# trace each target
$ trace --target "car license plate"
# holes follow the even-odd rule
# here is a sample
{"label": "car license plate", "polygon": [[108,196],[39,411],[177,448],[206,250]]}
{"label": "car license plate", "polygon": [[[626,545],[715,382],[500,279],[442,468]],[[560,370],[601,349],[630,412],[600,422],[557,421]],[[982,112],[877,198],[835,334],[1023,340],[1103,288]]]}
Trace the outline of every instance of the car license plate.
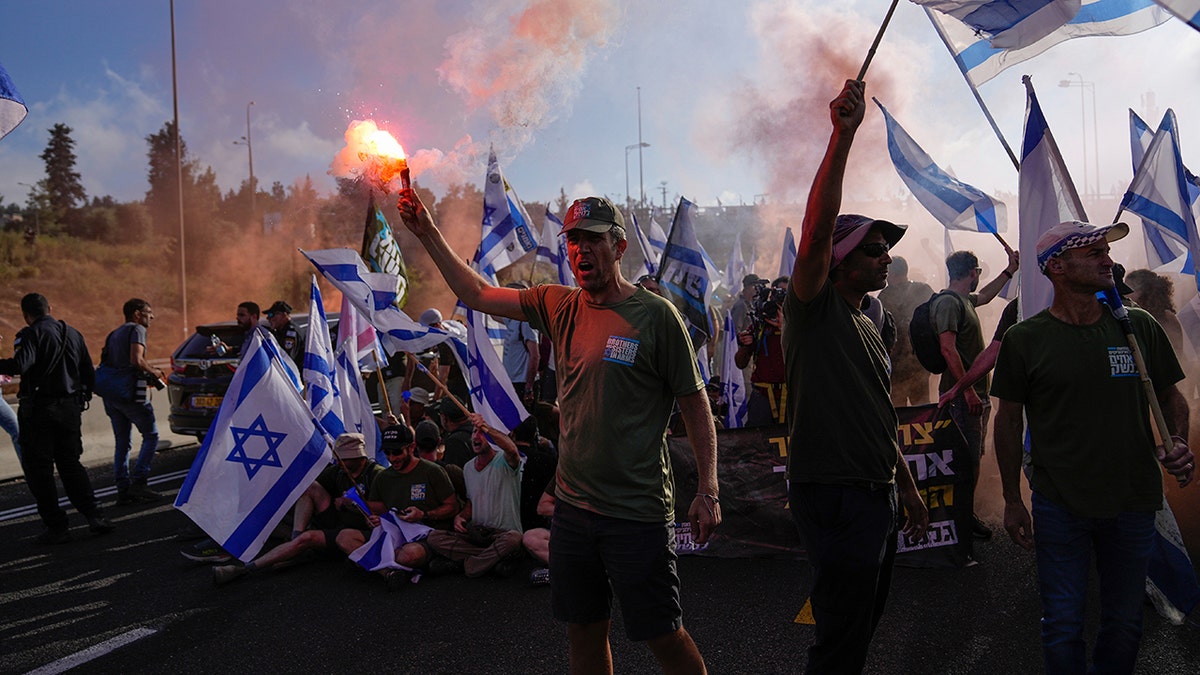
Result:
{"label": "car license plate", "polygon": [[223,396],[215,395],[197,395],[192,397],[192,408],[218,408],[223,400]]}

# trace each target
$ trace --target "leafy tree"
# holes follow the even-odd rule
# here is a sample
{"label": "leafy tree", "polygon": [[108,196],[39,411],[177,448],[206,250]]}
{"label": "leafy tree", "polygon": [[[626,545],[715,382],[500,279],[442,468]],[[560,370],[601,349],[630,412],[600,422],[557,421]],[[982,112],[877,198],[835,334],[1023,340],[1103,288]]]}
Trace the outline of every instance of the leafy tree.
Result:
{"label": "leafy tree", "polygon": [[77,158],[74,152],[75,141],[71,137],[72,128],[59,122],[49,129],[50,139],[40,158],[45,162],[46,178],[39,182],[38,186],[45,195],[45,200],[51,219],[55,222],[67,226],[68,232],[75,233],[78,228],[78,218],[76,211],[81,204],[86,204],[86,195],[81,183],[81,176],[75,169]]}
{"label": "leafy tree", "polygon": [[[179,183],[176,166],[176,129],[173,122],[167,121],[159,132],[146,137],[149,147],[148,156],[149,164],[148,175],[149,189],[146,194],[145,202],[155,232],[169,236],[177,236],[179,229]],[[182,162],[183,186],[193,185],[194,163],[187,160],[187,143],[180,139],[178,146]]]}

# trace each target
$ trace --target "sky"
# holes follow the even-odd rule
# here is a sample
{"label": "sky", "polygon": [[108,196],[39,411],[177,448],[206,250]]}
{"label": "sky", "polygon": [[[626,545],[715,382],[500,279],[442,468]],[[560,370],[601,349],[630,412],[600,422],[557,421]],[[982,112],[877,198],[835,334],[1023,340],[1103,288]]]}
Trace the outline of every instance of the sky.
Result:
{"label": "sky", "polygon": [[[701,205],[803,201],[828,136],[828,103],[857,71],[888,6],[887,0],[840,1],[598,0],[382,1],[176,0],[175,18],[180,126],[190,157],[214,169],[223,191],[235,190],[248,176],[247,115],[249,111],[255,177],[263,188],[310,178],[322,194],[334,190],[329,168],[351,120],[370,119],[395,134],[411,156],[415,180],[436,190],[459,180],[482,184],[489,146],[495,148],[508,181],[527,202],[601,194],[622,202],[627,191],[658,202],[681,195]],[[172,118],[171,26],[168,0],[0,2],[0,60],[30,108],[27,119],[0,143],[0,200],[25,204],[29,185],[45,177],[41,155],[54,123],[70,125],[86,194],[140,200],[147,189],[146,139]],[[1133,37],[1072,39],[980,86],[980,93],[1017,152],[1026,104],[1020,75],[1029,74],[1077,185],[1089,192],[1122,192],[1131,178],[1127,109],[1134,108],[1154,126],[1168,106],[1177,112],[1185,164],[1200,163],[1200,33],[1175,20]],[[987,192],[1016,194],[1017,175],[949,55],[919,7],[902,1],[866,77],[868,95],[877,96],[939,165]],[[846,192],[860,198],[900,196],[905,191],[887,159],[882,115],[871,106],[853,152]],[[1086,85],[1059,87],[1066,78]]]}

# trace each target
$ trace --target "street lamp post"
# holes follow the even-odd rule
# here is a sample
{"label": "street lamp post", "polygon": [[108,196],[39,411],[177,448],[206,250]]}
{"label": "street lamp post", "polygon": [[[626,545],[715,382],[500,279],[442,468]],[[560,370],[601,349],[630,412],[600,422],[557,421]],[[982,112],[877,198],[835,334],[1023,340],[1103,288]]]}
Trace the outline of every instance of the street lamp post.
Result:
{"label": "street lamp post", "polygon": [[628,210],[632,205],[632,200],[630,196],[629,187],[629,171],[628,162],[629,152],[634,149],[639,149],[649,147],[649,143],[639,142],[639,143],[628,145],[625,149],[625,167],[626,189],[626,205]]}
{"label": "street lamp post", "polygon": [[1093,113],[1093,156],[1095,179],[1095,195],[1099,195],[1101,187],[1099,168],[1098,122],[1096,112],[1095,83],[1084,80],[1082,75],[1071,71],[1067,77],[1077,77],[1078,81],[1067,79],[1060,81],[1059,86],[1063,88],[1076,87],[1080,88],[1081,100],[1081,139],[1083,146],[1084,180],[1084,192],[1086,196],[1088,185],[1088,176],[1086,138],[1086,101],[1085,90],[1090,89],[1091,93]]}
{"label": "street lamp post", "polygon": [[234,141],[234,145],[244,145],[248,148],[249,168],[249,180],[251,221],[254,222],[256,215],[256,187],[253,169],[253,159],[251,135],[250,114],[250,107],[254,105],[254,101],[250,101],[246,107],[246,118],[247,134],[242,137],[240,141]]}

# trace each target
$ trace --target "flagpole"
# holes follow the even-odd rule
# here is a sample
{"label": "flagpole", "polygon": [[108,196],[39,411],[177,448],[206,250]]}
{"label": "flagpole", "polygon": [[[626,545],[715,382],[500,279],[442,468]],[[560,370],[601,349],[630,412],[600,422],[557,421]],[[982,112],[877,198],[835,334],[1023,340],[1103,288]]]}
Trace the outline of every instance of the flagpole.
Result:
{"label": "flagpole", "polygon": [[[996,122],[967,72],[950,43],[949,39],[938,22],[927,7],[923,7],[924,11],[941,39],[951,54],[956,65],[962,74],[981,110],[1016,169],[1020,169],[1020,162],[998,127]],[[1011,249],[1005,244],[1006,251]]]}
{"label": "flagpole", "polygon": [[857,81],[862,81],[875,54],[877,48],[880,43],[890,21],[898,4],[899,0],[892,0],[890,7],[870,47],[864,62],[856,78]]}
{"label": "flagpole", "polygon": [[380,389],[386,410],[389,416],[393,416],[393,411],[387,391],[385,380],[377,352],[373,347],[371,354],[376,366],[376,372],[379,376],[379,381]]}
{"label": "flagpole", "polygon": [[[416,362],[418,369],[429,377],[436,384],[438,388],[444,391],[447,397],[466,415],[470,415],[471,411],[452,393],[448,389],[447,385],[438,378],[426,367],[417,360]],[[498,431],[488,428],[480,429],[484,434],[494,441],[495,439],[489,431]],[[409,358],[416,359],[416,357],[410,352],[405,352]]]}

